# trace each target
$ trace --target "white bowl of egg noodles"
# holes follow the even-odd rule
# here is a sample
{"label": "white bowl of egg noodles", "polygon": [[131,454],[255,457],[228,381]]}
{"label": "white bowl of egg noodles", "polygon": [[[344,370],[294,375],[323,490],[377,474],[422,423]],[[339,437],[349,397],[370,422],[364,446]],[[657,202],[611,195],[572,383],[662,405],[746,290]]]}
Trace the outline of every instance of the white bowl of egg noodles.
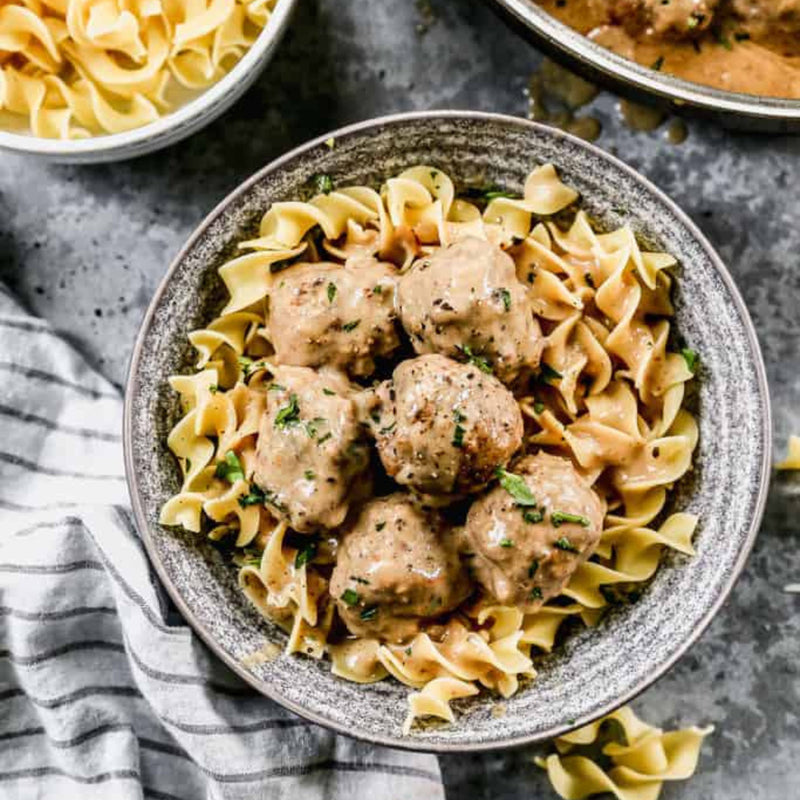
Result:
{"label": "white bowl of egg noodles", "polygon": [[429,751],[488,749],[545,740],[597,718],[636,695],[673,665],[712,620],[745,563],[763,511],[770,461],[770,410],[763,365],[748,313],[725,267],[693,222],[653,185],[603,151],[554,129],[504,115],[443,111],[400,115],[354,125],[308,143],[270,164],[229,195],[198,228],[171,266],[148,311],[132,355],[124,420],[126,469],[136,520],[155,570],[183,615],[219,658],[254,688],[316,723],[375,743]]}
{"label": "white bowl of egg noodles", "polygon": [[266,0],[223,2],[210,5],[204,13],[192,15],[186,3],[173,4],[170,19],[159,0],[138,5],[138,15],[123,10],[106,17],[102,8],[77,0],[70,0],[62,14],[44,4],[40,16],[24,5],[7,5],[0,9],[0,28],[11,33],[10,40],[24,43],[17,52],[8,51],[0,62],[0,148],[60,163],[94,163],[121,160],[146,154],[180,141],[216,119],[250,87],[271,58],[289,22],[296,0]]}

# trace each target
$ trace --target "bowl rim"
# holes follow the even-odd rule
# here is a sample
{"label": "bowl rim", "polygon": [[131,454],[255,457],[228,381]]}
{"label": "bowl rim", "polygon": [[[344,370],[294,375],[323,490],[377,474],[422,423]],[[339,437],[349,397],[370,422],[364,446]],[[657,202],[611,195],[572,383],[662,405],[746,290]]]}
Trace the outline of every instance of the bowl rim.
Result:
{"label": "bowl rim", "polygon": [[247,87],[272,49],[282,38],[298,0],[278,0],[267,24],[259,33],[253,44],[231,70],[215,83],[203,90],[189,101],[151,123],[119,133],[101,134],[83,139],[54,139],[0,130],[0,148],[23,155],[40,156],[51,159],[89,159],[93,157],[134,156],[156,149],[162,141],[166,145],[172,140],[170,134],[183,138],[189,135],[206,122],[210,122],[238,98],[241,92],[235,94],[235,88],[242,84]]}
{"label": "bowl rim", "polygon": [[686,106],[717,114],[722,113],[757,121],[800,123],[800,99],[772,97],[723,90],[686,80],[648,68],[603,47],[550,15],[531,0],[491,0],[493,5],[523,27],[543,45],[567,55],[600,74],[607,81],[632,87],[641,92],[669,101],[676,107]]}
{"label": "bowl rim", "polygon": [[[505,114],[477,111],[431,110],[392,114],[352,124],[324,134],[296,147],[260,169],[231,192],[204,218],[172,261],[153,296],[140,327],[131,355],[125,389],[123,420],[123,444],[126,479],[136,523],[151,562],[170,597],[189,625],[210,650],[251,687],[299,716],[341,734],[370,743],[412,751],[435,753],[479,752],[502,750],[551,739],[587,724],[628,703],[665,674],[701,636],[726,600],[743,569],[754,544],[764,512],[770,480],[772,457],[772,415],[765,366],[752,320],[732,277],[711,244],[684,211],[652,182],[616,157],[579,138],[542,124]],[[190,609],[159,559],[152,532],[148,524],[134,466],[133,427],[133,405],[139,389],[139,368],[144,350],[144,341],[163,295],[186,255],[227,208],[256,184],[297,157],[323,145],[332,138],[336,141],[377,128],[412,121],[434,122],[438,120],[462,120],[491,122],[535,130],[541,134],[565,139],[625,172],[667,207],[688,230],[707,255],[731,296],[743,322],[753,359],[757,385],[764,411],[761,426],[764,445],[759,471],[759,485],[751,519],[743,545],[718,596],[698,621],[690,636],[679,645],[667,660],[650,670],[647,675],[629,690],[579,722],[557,726],[545,732],[513,737],[501,742],[477,742],[465,744],[434,743],[412,737],[367,734],[326,718],[284,697],[281,693],[254,676],[235,659],[224,651]]]}

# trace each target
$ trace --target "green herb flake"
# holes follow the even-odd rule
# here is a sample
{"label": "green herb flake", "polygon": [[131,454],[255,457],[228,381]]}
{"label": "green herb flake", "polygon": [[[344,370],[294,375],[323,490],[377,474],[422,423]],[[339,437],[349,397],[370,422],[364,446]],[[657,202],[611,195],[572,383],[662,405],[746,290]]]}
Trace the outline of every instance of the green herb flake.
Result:
{"label": "green herb flake", "polygon": [[525,522],[530,524],[534,524],[542,522],[544,518],[544,512],[539,509],[534,510],[525,510],[522,515]]}
{"label": "green herb flake", "polygon": [[368,585],[370,581],[366,579],[358,576],[355,576],[351,575],[350,580],[354,581],[361,584]]}
{"label": "green herb flake", "polygon": [[327,286],[327,296],[329,303],[332,303],[336,295],[337,291],[337,287],[335,283],[329,282]]}
{"label": "green herb flake", "polygon": [[309,481],[313,481],[316,477],[314,472],[311,470],[306,470],[305,469],[304,474],[305,479]]}
{"label": "green herb flake", "polygon": [[533,579],[539,567],[539,563],[538,560],[534,560],[531,564],[528,571],[528,575],[529,579]]}
{"label": "green herb flake", "polygon": [[252,483],[249,494],[238,497],[238,504],[243,508],[255,505],[263,505],[266,500],[266,494],[261,488]]}
{"label": "green herb flake", "polygon": [[267,390],[270,391],[287,391],[286,387],[277,383],[274,383],[274,382],[269,385]]}
{"label": "green herb flake", "polygon": [[332,433],[329,431],[324,435],[317,440],[317,446],[320,446],[327,441],[332,438]]}
{"label": "green herb flake", "polygon": [[553,511],[551,514],[551,521],[554,527],[558,527],[562,524],[567,523],[571,523],[580,525],[583,527],[589,527],[590,523],[589,519],[581,515],[557,511]]}
{"label": "green herb flake", "polygon": [[540,366],[540,375],[543,380],[548,383],[553,381],[562,379],[563,375],[545,362],[542,362]]}
{"label": "green herb flake", "polygon": [[511,539],[507,538],[502,538],[499,543],[500,547],[506,548],[510,548],[514,546],[514,542]]}
{"label": "green herb flake", "polygon": [[341,598],[347,605],[352,606],[356,605],[359,601],[359,596],[355,590],[348,588],[342,593]]}
{"label": "green herb flake", "polygon": [[335,392],[325,387],[324,386],[322,390],[324,394],[328,396],[335,396]]}
{"label": "green herb flake", "polygon": [[361,319],[357,319],[346,323],[342,326],[342,330],[349,333],[350,332],[357,328],[360,323]]}
{"label": "green herb flake", "polygon": [[574,553],[579,553],[579,549],[575,545],[570,542],[568,538],[562,536],[554,543],[555,547],[563,551]]}
{"label": "green herb flake", "polygon": [[467,362],[476,367],[483,372],[487,374],[493,374],[492,366],[486,357],[474,353],[469,345],[456,345],[456,349],[460,351],[466,358]]}
{"label": "green herb flake", "polygon": [[502,300],[504,307],[505,311],[508,312],[511,310],[512,301],[511,294],[509,290],[505,288],[499,289],[499,294]]}
{"label": "green herb flake", "polygon": [[390,425],[380,428],[378,432],[383,435],[390,433],[396,428],[396,421],[390,424]]}
{"label": "green herb flake", "polygon": [[313,561],[317,553],[318,548],[318,544],[316,540],[311,540],[300,549],[297,552],[295,559],[295,568],[299,569],[304,565]]}
{"label": "green herb flake", "polygon": [[253,359],[245,356],[238,356],[237,361],[242,370],[245,380],[249,375],[253,365]]}
{"label": "green herb flake", "polygon": [[536,507],[536,501],[530,489],[522,477],[508,471],[501,467],[496,467],[495,474],[502,488],[508,492],[519,506],[530,507]]}
{"label": "green herb flake", "polygon": [[215,384],[211,384],[213,385],[209,385],[208,389],[211,394],[215,394],[219,391],[220,387]]}
{"label": "green herb flake", "polygon": [[381,531],[385,528],[386,524],[386,522],[384,521],[380,521],[376,523],[375,527],[376,531]]}
{"label": "green herb flake", "polygon": [[459,448],[463,448],[463,443],[464,435],[466,431],[464,427],[460,424],[456,424],[454,430],[452,442],[452,446]]}
{"label": "green herb flake", "polygon": [[533,407],[536,414],[541,414],[545,411],[545,406],[543,402],[539,401],[535,401]]}
{"label": "green herb flake", "polygon": [[224,460],[216,465],[215,476],[225,480],[232,484],[239,480],[244,480],[245,478],[243,467],[237,455],[233,450],[229,450],[225,455]]}
{"label": "green herb flake", "polygon": [[316,417],[305,424],[307,435],[312,439],[316,437],[321,426],[327,424],[327,419],[320,417]]}
{"label": "green herb flake", "polygon": [[664,56],[659,56],[651,66],[652,69],[656,71],[660,71],[664,63]]}
{"label": "green herb flake", "polygon": [[298,402],[298,398],[296,394],[292,393],[289,399],[289,403],[278,410],[274,422],[275,428],[285,428],[298,422],[300,412]]}
{"label": "green herb flake", "polygon": [[483,192],[483,198],[488,202],[498,198],[512,198],[515,196],[511,193],[503,190],[497,189],[491,189]]}
{"label": "green herb flake", "polygon": [[466,421],[467,418],[459,408],[455,408],[453,411],[453,416],[455,421],[459,423]]}
{"label": "green herb flake", "polygon": [[332,178],[326,174],[318,174],[315,178],[315,186],[318,193],[329,194],[332,192],[334,187]]}
{"label": "green herb flake", "polygon": [[373,619],[377,616],[378,610],[378,606],[372,606],[364,609],[360,614],[360,619],[364,621],[368,621]]}
{"label": "green herb flake", "polygon": [[383,287],[379,284],[374,286],[372,290],[374,294],[381,295],[383,291]]}
{"label": "green herb flake", "polygon": [[694,350],[687,348],[682,348],[681,353],[687,365],[687,367],[692,374],[695,374],[699,363],[699,354]]}
{"label": "green herb flake", "polygon": [[533,587],[530,594],[530,600],[540,600],[544,597],[540,587]]}

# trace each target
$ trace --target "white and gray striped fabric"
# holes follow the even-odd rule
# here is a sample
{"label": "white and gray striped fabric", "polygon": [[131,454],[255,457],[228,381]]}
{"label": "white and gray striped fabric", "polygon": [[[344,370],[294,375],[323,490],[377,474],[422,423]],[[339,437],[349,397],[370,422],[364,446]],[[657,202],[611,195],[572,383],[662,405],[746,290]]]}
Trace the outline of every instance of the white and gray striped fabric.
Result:
{"label": "white and gray striped fabric", "polygon": [[198,800],[202,798],[325,798],[395,800],[444,798],[436,758],[370,747],[333,734],[290,714],[246,687],[207,651],[181,619],[172,619],[131,520],[121,456],[121,399],[115,388],[95,372],[45,323],[24,314],[6,292],[0,292],[0,737],[0,798]]}

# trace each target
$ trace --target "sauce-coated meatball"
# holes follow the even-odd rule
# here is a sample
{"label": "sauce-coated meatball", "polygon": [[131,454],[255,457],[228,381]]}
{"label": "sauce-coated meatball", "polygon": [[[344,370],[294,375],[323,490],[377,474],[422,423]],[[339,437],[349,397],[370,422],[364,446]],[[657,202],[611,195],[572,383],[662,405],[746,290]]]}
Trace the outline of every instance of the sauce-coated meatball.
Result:
{"label": "sauce-coated meatball", "polygon": [[351,633],[393,642],[405,641],[417,633],[422,622],[452,610],[466,598],[470,590],[465,571],[460,561],[452,532],[435,511],[419,509],[406,494],[395,494],[384,498],[375,499],[366,504],[344,535],[340,545],[330,585],[330,593],[336,600],[340,616]]}
{"label": "sauce-coated meatball", "polygon": [[396,283],[396,270],[392,265],[380,263],[369,257],[351,257],[345,264],[321,263],[298,264],[287,268],[271,293],[268,323],[268,337],[276,352],[276,362],[283,364],[313,367],[328,365],[344,370],[355,376],[367,376],[375,369],[375,358],[389,356],[399,345],[394,298]]}
{"label": "sauce-coated meatball", "polygon": [[369,447],[363,426],[359,423],[354,389],[342,374],[315,371],[304,367],[280,367],[267,391],[267,408],[262,419],[258,436],[254,482],[265,492],[270,510],[288,522],[296,531],[305,533],[340,525],[346,516],[351,499],[370,484],[364,474],[369,464]]}
{"label": "sauce-coated meatball", "polygon": [[506,463],[522,444],[523,422],[519,407],[512,394],[495,378],[472,365],[458,363],[441,355],[431,354],[404,361],[396,367],[391,380],[381,384],[377,391],[380,404],[374,427],[379,454],[387,473],[399,483],[425,494],[469,493],[483,488],[491,479],[497,466]]}
{"label": "sauce-coated meatball", "polygon": [[483,359],[490,364],[496,376],[505,383],[513,381],[524,368],[536,369],[542,349],[541,330],[532,310],[526,288],[518,281],[513,260],[500,248],[476,237],[467,237],[416,261],[398,284],[398,298],[401,320],[417,353],[440,353],[462,361],[471,357]]}
{"label": "sauce-coated meatball", "polygon": [[535,611],[545,601],[560,594],[577,567],[591,555],[601,536],[604,506],[595,492],[578,473],[571,461],[543,453],[525,458],[515,465],[513,473],[500,472],[500,483],[475,502],[470,509],[464,529],[466,546],[475,577],[489,596],[503,604],[514,605],[527,612]]}

